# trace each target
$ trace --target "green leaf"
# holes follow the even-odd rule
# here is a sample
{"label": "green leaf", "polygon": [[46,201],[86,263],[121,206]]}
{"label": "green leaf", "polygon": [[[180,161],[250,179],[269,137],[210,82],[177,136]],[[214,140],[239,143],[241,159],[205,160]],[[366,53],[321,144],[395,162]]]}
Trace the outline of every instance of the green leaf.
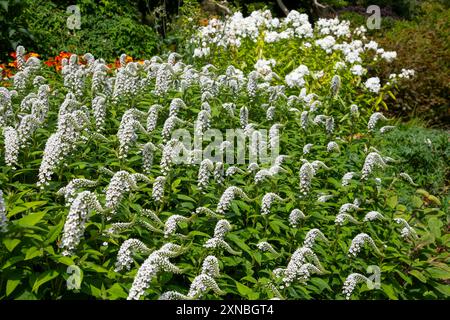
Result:
{"label": "green leaf", "polygon": [[238,291],[241,295],[246,297],[252,300],[257,299],[259,295],[250,288],[245,285],[241,283],[236,281],[236,286]]}
{"label": "green leaf", "polygon": [[389,298],[390,299],[394,300],[398,300],[397,296],[395,294],[393,289],[391,285],[385,284],[381,284],[381,287],[383,291]]}
{"label": "green leaf", "polygon": [[430,217],[432,218],[428,219],[428,226],[431,232],[436,238],[440,238],[441,236],[441,229],[443,226],[443,224],[441,220],[436,217]]}
{"label": "green leaf", "polygon": [[23,227],[26,227],[33,226],[39,222],[45,216],[45,212],[36,212],[38,213],[34,213],[27,215],[20,219],[16,221],[17,224]]}
{"label": "green leaf", "polygon": [[33,285],[32,290],[32,291],[37,293],[38,290],[40,286],[49,281],[57,277],[59,274],[57,271],[53,270],[48,270],[48,271],[41,273],[37,278]]}
{"label": "green leaf", "polygon": [[192,198],[188,196],[181,194],[177,194],[177,198],[181,200],[190,201],[195,203],[197,201]]}
{"label": "green leaf", "polygon": [[446,285],[438,284],[440,285],[436,285],[435,287],[439,292],[448,297],[450,297],[450,286]]}
{"label": "green leaf", "polygon": [[112,285],[110,289],[107,290],[107,291],[109,295],[109,299],[115,300],[118,299],[123,299],[127,298],[128,295],[118,283],[116,283]]}
{"label": "green leaf", "polygon": [[9,296],[15,289],[20,283],[20,280],[13,280],[11,279],[7,281],[6,288],[6,296]]}
{"label": "green leaf", "polygon": [[39,248],[35,247],[30,247],[26,252],[25,256],[25,260],[29,260],[35,258],[33,257],[42,256],[43,254],[43,250]]}
{"label": "green leaf", "polygon": [[421,282],[426,283],[427,281],[426,277],[419,271],[417,270],[412,270],[408,273],[412,275],[421,281]]}
{"label": "green leaf", "polygon": [[3,243],[8,250],[8,251],[12,252],[15,247],[22,241],[18,239],[11,239],[5,238],[7,239],[3,239]]}
{"label": "green leaf", "polygon": [[393,209],[397,206],[398,200],[398,199],[397,195],[394,195],[390,197],[386,200],[386,204],[392,209]]}

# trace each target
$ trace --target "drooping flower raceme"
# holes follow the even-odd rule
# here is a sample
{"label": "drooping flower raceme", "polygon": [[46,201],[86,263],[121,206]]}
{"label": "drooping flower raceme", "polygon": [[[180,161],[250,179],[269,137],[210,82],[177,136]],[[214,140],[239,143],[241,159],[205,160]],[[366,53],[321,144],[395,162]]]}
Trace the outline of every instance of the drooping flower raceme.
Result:
{"label": "drooping flower raceme", "polygon": [[62,254],[65,255],[71,255],[78,245],[85,230],[85,224],[89,216],[90,212],[94,210],[98,212],[102,212],[102,208],[95,194],[88,191],[83,191],[76,197],[71,206],[65,223],[61,242],[61,246],[64,250]]}
{"label": "drooping flower raceme", "polygon": [[370,132],[374,131],[375,128],[379,120],[385,120],[383,121],[389,120],[380,112],[375,112],[370,116],[368,124],[368,129]]}
{"label": "drooping flower raceme", "polygon": [[170,243],[167,243],[160,249],[153,252],[144,262],[139,269],[135,277],[127,299],[130,300],[138,300],[145,294],[145,290],[149,287],[151,281],[159,272],[181,273],[180,269],[169,261],[169,258],[178,256],[181,252],[179,246],[175,246]]}
{"label": "drooping flower raceme", "polygon": [[274,193],[269,193],[265,194],[262,200],[261,209],[261,215],[266,215],[270,213],[270,208],[272,204],[275,200],[281,201],[283,200],[281,197]]}
{"label": "drooping flower raceme", "polygon": [[77,190],[81,188],[86,188],[95,187],[97,184],[97,182],[92,180],[86,179],[72,179],[66,186],[61,188],[58,190],[57,194],[64,196],[66,203],[67,206],[70,206],[75,199],[76,197]]}
{"label": "drooping flower raceme", "polygon": [[365,233],[359,233],[352,241],[348,252],[349,256],[351,256],[356,257],[363,247],[365,243],[368,243],[373,250],[377,253],[380,254],[380,253],[372,238],[367,234]]}
{"label": "drooping flower raceme", "polygon": [[6,227],[8,219],[7,220],[6,212],[6,208],[2,190],[0,190],[0,231],[6,231]]}
{"label": "drooping flower raceme", "polygon": [[224,214],[228,209],[231,204],[231,201],[237,196],[246,199],[248,199],[247,195],[238,187],[232,186],[226,189],[222,195],[219,201],[216,211],[219,214]]}
{"label": "drooping flower raceme", "polygon": [[328,243],[328,240],[322,232],[318,229],[315,228],[308,231],[305,237],[304,244],[303,246],[307,248],[312,248],[314,245],[317,239],[318,239],[325,242],[326,243]]}
{"label": "drooping flower raceme", "polygon": [[132,255],[135,253],[149,253],[151,250],[141,241],[137,239],[128,239],[122,243],[117,256],[115,271],[118,272],[124,269],[129,270],[133,263]]}
{"label": "drooping flower raceme", "polygon": [[362,170],[361,180],[367,180],[367,179],[372,172],[375,167],[385,168],[386,164],[382,157],[376,152],[372,152],[367,155]]}
{"label": "drooping flower raceme", "polygon": [[289,221],[290,225],[294,228],[296,228],[299,222],[303,219],[305,219],[305,216],[303,212],[299,209],[293,209],[290,214],[289,217]]}
{"label": "drooping flower raceme", "polygon": [[342,292],[345,296],[347,300],[349,300],[353,291],[358,283],[366,282],[370,281],[368,278],[358,273],[351,273],[347,278],[344,283],[343,287]]}
{"label": "drooping flower raceme", "polygon": [[167,220],[165,224],[164,233],[164,237],[167,238],[170,236],[175,234],[178,223],[182,222],[186,222],[190,220],[186,217],[176,214],[172,215],[167,219]]}

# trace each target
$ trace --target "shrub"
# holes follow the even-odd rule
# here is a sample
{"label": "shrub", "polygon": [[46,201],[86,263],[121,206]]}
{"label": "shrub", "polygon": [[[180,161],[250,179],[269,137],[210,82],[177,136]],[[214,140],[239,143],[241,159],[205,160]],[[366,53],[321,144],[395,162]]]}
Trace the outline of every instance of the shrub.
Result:
{"label": "shrub", "polygon": [[[392,101],[393,113],[400,114],[406,118],[419,117],[431,120],[435,123],[448,124],[450,119],[450,83],[449,79],[450,69],[450,9],[446,9],[442,6],[434,4],[425,4],[422,8],[422,13],[412,21],[398,21],[392,29],[380,34],[375,37],[378,42],[388,49],[397,51],[398,57],[393,64],[397,67],[401,66],[416,70],[416,80],[406,85],[400,85],[396,101]],[[385,69],[381,71],[386,77],[389,71]]]}
{"label": "shrub", "polygon": [[96,56],[109,60],[113,60],[124,52],[136,57],[155,55],[160,49],[160,43],[161,39],[157,32],[151,27],[141,23],[139,14],[134,7],[126,2],[113,1],[95,5],[89,1],[80,5],[81,17],[81,29],[72,31],[67,28],[67,19],[71,14],[66,12],[66,7],[72,3],[60,4],[48,0],[44,1],[28,1],[24,14],[30,32],[34,37],[34,41],[30,49],[39,52],[44,56],[57,56],[61,50],[81,54],[85,52],[90,52]]}

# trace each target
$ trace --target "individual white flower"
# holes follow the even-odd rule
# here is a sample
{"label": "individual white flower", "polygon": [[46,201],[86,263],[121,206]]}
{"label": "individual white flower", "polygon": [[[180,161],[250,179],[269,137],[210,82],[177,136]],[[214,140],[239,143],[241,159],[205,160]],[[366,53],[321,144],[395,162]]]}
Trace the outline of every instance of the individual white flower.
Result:
{"label": "individual white flower", "polygon": [[219,260],[214,256],[213,255],[209,255],[203,261],[201,273],[209,276],[214,278],[218,277],[220,272],[219,265]]}
{"label": "individual white flower", "polygon": [[385,133],[390,131],[396,128],[397,127],[393,126],[387,125],[389,126],[384,126],[381,128],[380,129],[380,133],[384,134]]}
{"label": "individual white flower", "polygon": [[106,119],[106,100],[105,96],[101,95],[95,97],[92,101],[92,105],[93,113],[95,119],[96,127],[98,132],[102,132],[104,128],[104,124]]}
{"label": "individual white flower", "polygon": [[410,175],[404,172],[403,172],[399,174],[399,176],[409,183],[414,186],[418,186],[413,180]]}
{"label": "individual white flower", "polygon": [[98,212],[102,212],[102,208],[95,194],[94,194],[89,191],[82,191],[73,202],[68,213],[64,227],[63,234],[61,242],[61,246],[64,250],[62,254],[65,255],[71,255],[78,245],[84,233],[86,221],[88,220],[90,212],[94,210]]}
{"label": "individual white flower", "polygon": [[133,263],[132,255],[135,253],[149,253],[150,249],[141,241],[136,239],[128,239],[122,243],[117,256],[115,271],[118,272],[124,269],[129,271]]}
{"label": "individual white flower", "polygon": [[381,55],[382,58],[386,60],[386,61],[390,63],[391,62],[396,59],[397,55],[397,52],[393,51],[384,51]]}
{"label": "individual white flower", "polygon": [[338,95],[341,85],[341,79],[339,75],[334,75],[331,81],[330,88],[331,93],[332,97],[336,97]]}
{"label": "individual white flower", "polygon": [[246,173],[243,170],[235,166],[230,166],[225,172],[225,176],[227,177],[237,174],[235,173],[239,173],[241,174]]}
{"label": "individual white flower", "polygon": [[266,112],[266,118],[268,121],[272,121],[274,119],[276,108],[273,106],[272,106],[268,108]]}
{"label": "individual white flower", "polygon": [[300,169],[299,175],[300,177],[300,192],[305,196],[307,195],[310,189],[312,180],[315,175],[316,171],[310,162],[305,162]]}
{"label": "individual white flower", "polygon": [[159,110],[163,107],[161,105],[155,104],[156,105],[152,105],[149,109],[147,118],[146,123],[146,128],[149,133],[153,131],[156,127],[158,118],[158,114]]}
{"label": "individual white flower", "polygon": [[293,209],[290,214],[289,217],[289,221],[290,225],[294,228],[296,228],[301,220],[305,219],[305,216],[303,212],[299,209]]}
{"label": "individual white flower", "polygon": [[125,193],[129,192],[132,189],[136,188],[136,181],[132,179],[131,175],[125,171],[117,171],[111,179],[106,189],[106,203],[105,207],[113,210],[113,211],[117,208]]}
{"label": "individual white flower", "polygon": [[226,233],[230,231],[232,228],[231,224],[226,220],[224,219],[220,219],[216,224],[214,231],[214,238],[218,238],[222,239],[224,238]]}
{"label": "individual white flower", "polygon": [[244,128],[246,127],[248,123],[248,119],[249,113],[248,108],[245,106],[243,106],[240,110],[240,123],[242,128]]}
{"label": "individual white flower", "polygon": [[156,148],[150,141],[143,146],[141,151],[143,164],[143,169],[145,173],[150,173],[153,162],[154,156],[154,152]]}
{"label": "individual white flower", "polygon": [[17,130],[12,127],[7,126],[3,130],[5,149],[5,163],[9,166],[13,168],[16,164],[17,166],[18,157],[20,146],[19,136]]}
{"label": "individual white flower", "polygon": [[301,65],[295,69],[290,73],[286,75],[285,80],[286,84],[290,87],[303,87],[306,83],[304,77],[310,74],[308,67],[304,65]]}
{"label": "individual white flower", "polygon": [[92,180],[86,179],[72,179],[66,186],[59,189],[57,193],[59,195],[60,195],[64,196],[66,203],[67,206],[70,206],[75,199],[76,197],[77,190],[81,188],[89,188],[93,187],[97,185],[97,182]]}
{"label": "individual white flower", "polygon": [[362,76],[368,71],[360,65],[353,65],[351,69],[350,70],[352,74],[359,76]]}
{"label": "individual white flower", "polygon": [[327,151],[330,152],[338,152],[339,154],[340,150],[339,145],[334,141],[330,141],[327,145]]}
{"label": "individual white flower", "polygon": [[222,162],[217,162],[215,165],[213,173],[214,180],[219,184],[222,184],[224,180],[224,166]]}
{"label": "individual white flower", "polygon": [[342,214],[355,211],[359,209],[359,205],[356,204],[358,203],[346,203],[342,205],[339,210],[339,214]]}
{"label": "individual white flower", "polygon": [[314,144],[309,143],[305,145],[304,144],[303,150],[303,154],[309,154],[311,149],[314,145]]}
{"label": "individual white flower", "polygon": [[367,234],[365,233],[361,233],[354,237],[352,241],[348,251],[349,256],[351,256],[356,257],[358,254],[362,249],[365,243],[368,243],[373,250],[377,253],[380,254],[380,253],[372,238]]}
{"label": "individual white flower", "polygon": [[209,291],[211,290],[217,295],[221,295],[226,294],[219,287],[213,277],[212,277],[207,274],[202,273],[195,278],[191,284],[189,291],[187,295],[190,298],[194,299],[198,299],[203,296]]}
{"label": "individual white flower", "polygon": [[350,107],[350,115],[355,118],[359,117],[359,109],[357,105],[353,104]]}
{"label": "individual white flower", "polygon": [[325,203],[326,202],[334,197],[334,195],[329,195],[323,194],[318,197],[317,202],[321,203]]}
{"label": "individual white flower", "polygon": [[299,281],[303,282],[309,279],[311,273],[316,273],[320,274],[323,273],[323,268],[317,256],[310,248],[306,247],[300,247],[293,253],[286,268],[287,269],[277,269],[273,271],[276,277],[281,277],[285,287],[289,286],[295,281]]}

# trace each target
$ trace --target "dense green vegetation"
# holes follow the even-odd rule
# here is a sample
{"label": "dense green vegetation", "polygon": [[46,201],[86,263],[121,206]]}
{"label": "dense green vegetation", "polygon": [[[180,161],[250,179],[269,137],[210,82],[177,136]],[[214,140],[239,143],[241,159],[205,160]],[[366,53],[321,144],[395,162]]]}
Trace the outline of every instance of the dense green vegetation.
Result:
{"label": "dense green vegetation", "polygon": [[[149,23],[143,24],[136,5],[127,5],[117,1],[82,1],[83,28],[69,33],[62,27],[66,20],[64,4],[29,2],[22,12],[37,19],[27,20],[30,50],[41,54],[42,61],[18,47],[11,72],[16,75],[1,82],[0,97],[0,299],[436,299],[448,299],[450,294],[448,188],[449,133],[425,127],[422,121],[401,122],[395,110],[414,108],[405,92],[425,92],[417,83],[429,81],[400,51],[395,60],[390,43],[405,30],[421,32],[419,20],[395,22],[383,37],[354,25],[337,20],[321,20],[311,25],[307,16],[293,10],[285,20],[274,19],[269,11],[250,11],[251,18],[235,15],[224,20],[207,19],[196,1],[187,1],[169,18],[156,13]],[[448,50],[447,10],[437,5],[429,23],[431,37],[440,37],[435,54],[443,58]],[[216,157],[236,142],[224,134],[233,129],[248,141],[243,163],[208,157],[208,146],[214,148]],[[443,118],[445,93],[436,88],[433,94],[440,98],[434,117]],[[200,145],[178,143],[177,133],[202,138]],[[62,51],[71,51],[61,60],[44,61]],[[268,163],[257,157],[267,150],[272,157]],[[332,1],[336,9],[353,3]],[[444,73],[436,82],[445,87]],[[444,72],[433,64],[432,73]],[[410,36],[414,43],[422,41],[418,36]],[[237,158],[239,149],[230,151]],[[189,158],[178,158],[180,151]],[[415,56],[429,59],[426,53]],[[215,136],[212,144],[207,134]],[[49,11],[62,13],[48,16]]]}

